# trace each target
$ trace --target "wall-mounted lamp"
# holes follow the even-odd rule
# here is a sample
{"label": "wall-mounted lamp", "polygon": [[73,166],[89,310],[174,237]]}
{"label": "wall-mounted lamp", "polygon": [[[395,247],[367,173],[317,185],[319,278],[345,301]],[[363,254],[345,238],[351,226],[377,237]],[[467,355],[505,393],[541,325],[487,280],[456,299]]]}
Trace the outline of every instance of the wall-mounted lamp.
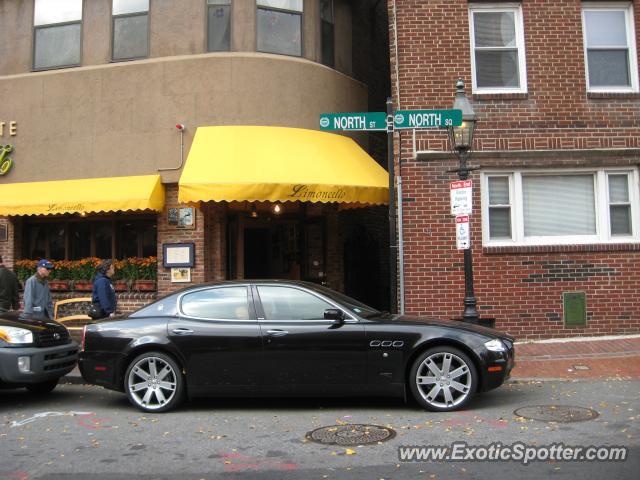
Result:
{"label": "wall-mounted lamp", "polygon": [[256,209],[256,208],[255,204],[252,204],[251,209],[251,218],[257,218],[258,216]]}
{"label": "wall-mounted lamp", "polygon": [[282,212],[282,208],[280,204],[278,203],[276,203],[273,208],[274,213],[276,214],[280,214]]}

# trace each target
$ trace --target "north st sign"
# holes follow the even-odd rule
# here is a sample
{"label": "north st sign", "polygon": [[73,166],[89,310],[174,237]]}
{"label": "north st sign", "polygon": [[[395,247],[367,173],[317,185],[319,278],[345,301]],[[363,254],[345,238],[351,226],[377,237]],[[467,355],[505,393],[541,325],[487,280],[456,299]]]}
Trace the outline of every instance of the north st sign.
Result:
{"label": "north st sign", "polygon": [[400,110],[395,113],[394,118],[394,129],[411,129],[434,128],[444,128],[458,126],[462,125],[462,111],[457,109],[455,110],[452,109],[448,110]]}
{"label": "north st sign", "polygon": [[[462,122],[462,110],[399,110],[394,115],[394,129],[403,129],[444,128],[455,126],[460,126]],[[385,112],[357,112],[355,113],[321,113],[319,122],[320,130],[329,131],[333,130],[350,131],[383,131],[387,129]]]}
{"label": "north st sign", "polygon": [[382,131],[386,130],[386,114],[383,112],[358,112],[354,113],[339,113],[321,114],[319,122],[320,130],[366,131]]}

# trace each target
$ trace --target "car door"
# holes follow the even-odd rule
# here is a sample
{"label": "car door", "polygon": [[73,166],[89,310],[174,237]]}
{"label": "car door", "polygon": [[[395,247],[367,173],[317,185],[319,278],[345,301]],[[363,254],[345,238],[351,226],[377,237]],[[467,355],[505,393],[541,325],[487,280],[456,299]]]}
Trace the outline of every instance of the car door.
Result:
{"label": "car door", "polygon": [[255,387],[261,375],[260,369],[262,353],[262,341],[253,303],[251,291],[247,285],[225,285],[188,291],[178,298],[178,316],[171,319],[168,325],[168,334],[170,339],[178,348],[186,360],[187,383],[190,393],[221,393],[227,390],[250,390]]}
{"label": "car door", "polygon": [[254,296],[263,339],[265,375],[262,382],[266,388],[285,389],[301,391],[310,386],[314,392],[320,387],[325,390],[354,388],[366,382],[366,341],[363,325],[354,317],[347,313],[344,322],[340,324],[324,319],[324,310],[339,308],[337,304],[316,293],[297,286],[259,284],[254,287]]}

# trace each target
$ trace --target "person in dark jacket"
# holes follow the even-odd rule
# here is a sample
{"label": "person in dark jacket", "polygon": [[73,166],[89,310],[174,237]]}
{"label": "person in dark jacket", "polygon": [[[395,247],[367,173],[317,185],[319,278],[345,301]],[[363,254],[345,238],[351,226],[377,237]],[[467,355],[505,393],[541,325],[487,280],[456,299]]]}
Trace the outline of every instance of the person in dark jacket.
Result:
{"label": "person in dark jacket", "polygon": [[19,310],[19,283],[16,275],[4,266],[2,257],[0,255],[0,313],[12,310]]}
{"label": "person in dark jacket", "polygon": [[23,297],[24,301],[24,313],[33,315],[37,317],[52,319],[54,318],[53,302],[51,296],[49,285],[47,279],[54,267],[53,263],[45,259],[41,259],[37,264],[36,273],[26,280]]}
{"label": "person in dark jacket", "polygon": [[102,317],[107,317],[113,315],[116,311],[117,302],[116,297],[115,290],[112,284],[111,278],[115,270],[112,260],[104,260],[97,269],[97,273],[93,282],[92,301],[95,304],[99,304],[101,309]]}

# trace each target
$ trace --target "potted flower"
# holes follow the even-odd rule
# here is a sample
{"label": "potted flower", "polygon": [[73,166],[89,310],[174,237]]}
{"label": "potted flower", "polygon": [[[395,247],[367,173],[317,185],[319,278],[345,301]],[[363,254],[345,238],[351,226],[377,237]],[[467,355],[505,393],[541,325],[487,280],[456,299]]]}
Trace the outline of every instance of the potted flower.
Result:
{"label": "potted flower", "polygon": [[73,274],[74,282],[74,290],[81,291],[92,291],[93,287],[92,281],[95,276],[97,268],[101,261],[99,258],[89,257],[74,262]]}
{"label": "potted flower", "polygon": [[132,288],[137,291],[156,291],[157,267],[157,261],[156,257],[149,257],[143,258],[133,257],[126,260],[130,267],[130,274],[135,278]]}
{"label": "potted flower", "polygon": [[72,264],[73,262],[62,260],[60,261],[53,261],[53,265],[54,267],[49,276],[48,279],[49,286],[52,291],[64,291],[69,290],[71,277]]}
{"label": "potted flower", "polygon": [[126,273],[127,261],[125,260],[114,260],[114,274],[112,277],[112,283],[115,291],[120,292],[126,292],[129,288],[129,284]]}
{"label": "potted flower", "polygon": [[16,260],[14,266],[16,275],[21,283],[22,288],[24,288],[24,283],[30,276],[34,274],[36,270],[37,260],[21,259],[23,260]]}

